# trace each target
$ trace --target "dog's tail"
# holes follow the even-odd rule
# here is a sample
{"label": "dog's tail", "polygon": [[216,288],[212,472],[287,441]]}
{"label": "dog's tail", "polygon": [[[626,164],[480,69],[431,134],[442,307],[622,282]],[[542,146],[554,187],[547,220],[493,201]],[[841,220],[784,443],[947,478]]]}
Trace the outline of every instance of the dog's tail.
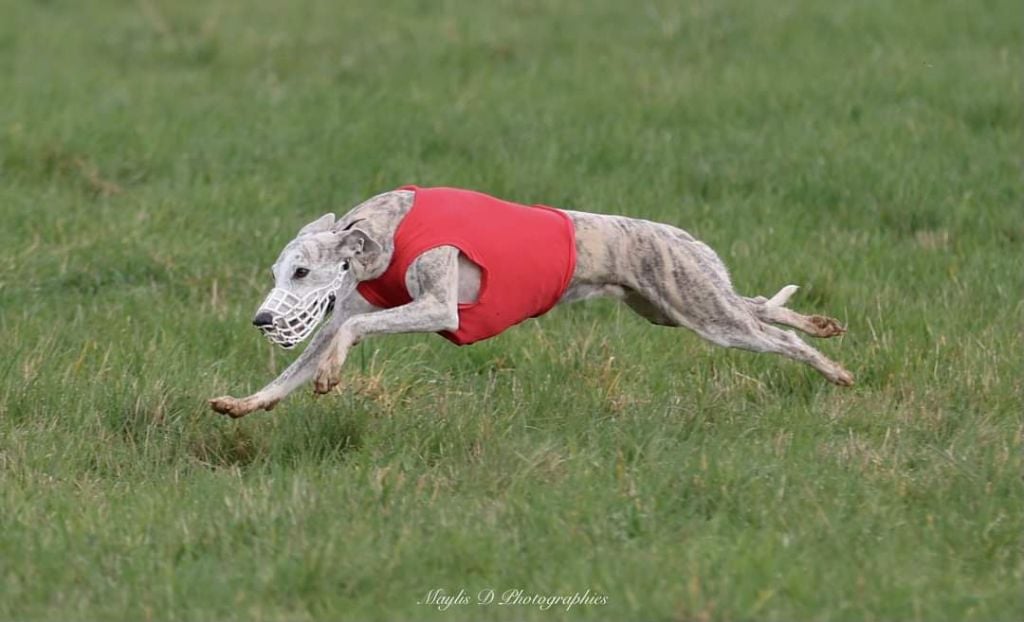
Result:
{"label": "dog's tail", "polygon": [[791,284],[784,287],[769,299],[762,296],[750,297],[745,297],[746,302],[751,306],[755,313],[759,315],[768,310],[784,307],[793,294],[799,289],[799,286]]}
{"label": "dog's tail", "polygon": [[800,287],[796,285],[791,284],[785,286],[776,294],[765,302],[764,306],[772,308],[782,307],[785,306],[789,299]]}

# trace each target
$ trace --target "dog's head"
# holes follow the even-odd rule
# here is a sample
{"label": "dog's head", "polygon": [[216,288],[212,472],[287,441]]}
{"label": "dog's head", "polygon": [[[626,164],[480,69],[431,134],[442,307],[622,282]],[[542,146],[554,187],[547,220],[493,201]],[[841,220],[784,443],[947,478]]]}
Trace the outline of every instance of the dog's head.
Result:
{"label": "dog's head", "polygon": [[359,228],[357,221],[342,227],[340,223],[336,223],[334,214],[327,214],[301,229],[296,238],[287,244],[272,267],[274,287],[256,312],[252,322],[270,341],[287,349],[293,347],[307,338],[332,309],[336,301],[351,295],[359,280],[365,280],[378,262],[381,247],[367,232]]}

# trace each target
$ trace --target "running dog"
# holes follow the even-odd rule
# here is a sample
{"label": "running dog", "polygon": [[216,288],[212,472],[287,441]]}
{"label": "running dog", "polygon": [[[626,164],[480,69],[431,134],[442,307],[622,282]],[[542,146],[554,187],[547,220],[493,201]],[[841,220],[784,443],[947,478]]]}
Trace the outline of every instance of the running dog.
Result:
{"label": "running dog", "polygon": [[622,300],[630,309],[654,324],[688,328],[707,340],[721,346],[778,354],[810,365],[835,385],[852,386],[853,375],[777,323],[817,337],[832,337],[846,332],[837,320],[825,316],[800,314],[784,306],[798,287],[789,284],[772,297],[743,297],[734,291],[727,269],[712,249],[681,229],[645,220],[516,204],[464,189],[407,187],[373,197],[339,219],[329,213],[302,228],[273,264],[274,287],[255,314],[253,324],[273,343],[288,349],[305,340],[330,313],[330,319],[305,350],[281,375],[259,391],[243,399],[225,396],[208,400],[213,410],[237,418],[261,409],[269,410],[298,387],[313,379],[315,393],[325,394],[338,384],[340,369],[351,347],[366,337],[392,333],[436,332],[460,346],[489,338],[522,321],[543,314],[557,304],[603,296]]}

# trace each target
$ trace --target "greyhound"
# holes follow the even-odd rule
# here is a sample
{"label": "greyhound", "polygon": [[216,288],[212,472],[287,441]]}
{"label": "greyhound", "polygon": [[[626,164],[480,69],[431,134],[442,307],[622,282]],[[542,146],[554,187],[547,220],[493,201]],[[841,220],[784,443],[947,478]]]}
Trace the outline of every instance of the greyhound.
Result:
{"label": "greyhound", "polygon": [[[401,189],[379,194],[356,207],[339,219],[329,213],[302,228],[295,239],[286,245],[272,268],[275,287],[260,306],[252,322],[273,342],[288,349],[305,339],[329,315],[329,319],[302,354],[275,379],[248,398],[221,396],[208,401],[214,411],[237,418],[258,410],[270,410],[294,390],[312,379],[315,394],[326,394],[339,383],[340,369],[350,349],[364,338],[383,334],[457,331],[461,313],[478,299],[487,279],[481,267],[455,245],[440,245],[413,257],[403,275],[409,301],[385,309],[362,295],[359,283],[372,282],[385,273],[396,254],[395,233],[415,204],[417,189]],[[679,228],[655,222],[618,216],[545,208],[558,213],[571,225],[571,248],[576,254],[563,292],[552,304],[602,297],[618,299],[652,324],[687,328],[715,345],[778,354],[809,365],[837,386],[852,386],[853,374],[777,324],[795,328],[816,338],[842,335],[846,329],[834,318],[801,314],[784,306],[798,287],[788,284],[772,297],[744,297],[735,292],[725,265],[710,247]],[[531,254],[531,248],[514,248],[522,257]]]}

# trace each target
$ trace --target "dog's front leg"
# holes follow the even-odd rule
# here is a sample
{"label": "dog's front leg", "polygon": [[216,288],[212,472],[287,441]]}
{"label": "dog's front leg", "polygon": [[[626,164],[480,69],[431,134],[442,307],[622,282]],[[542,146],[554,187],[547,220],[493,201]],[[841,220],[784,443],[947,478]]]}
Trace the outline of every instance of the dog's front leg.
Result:
{"label": "dog's front leg", "polygon": [[316,363],[332,342],[338,331],[341,320],[332,318],[330,322],[320,330],[299,357],[294,361],[276,378],[257,392],[244,398],[225,396],[210,399],[209,404],[214,411],[227,415],[233,418],[238,418],[259,410],[272,410],[277,403],[310,378],[314,371]]}
{"label": "dog's front leg", "polygon": [[224,396],[208,400],[212,409],[233,418],[238,418],[259,410],[271,410],[285,397],[312,378],[318,362],[334,341],[339,332],[340,327],[354,314],[363,313],[375,308],[354,291],[346,300],[338,303],[333,315],[328,322],[313,338],[301,355],[294,361],[276,378],[254,394],[243,398]]}
{"label": "dog's front leg", "polygon": [[331,348],[324,355],[317,370],[314,382],[314,392],[321,394],[327,393],[339,383],[340,370],[351,347],[366,337],[375,335],[417,332],[434,332],[458,329],[458,250],[451,247],[441,247],[425,253],[413,262],[406,277],[407,288],[414,301],[405,305],[375,312],[356,315],[350,318],[340,327]]}

